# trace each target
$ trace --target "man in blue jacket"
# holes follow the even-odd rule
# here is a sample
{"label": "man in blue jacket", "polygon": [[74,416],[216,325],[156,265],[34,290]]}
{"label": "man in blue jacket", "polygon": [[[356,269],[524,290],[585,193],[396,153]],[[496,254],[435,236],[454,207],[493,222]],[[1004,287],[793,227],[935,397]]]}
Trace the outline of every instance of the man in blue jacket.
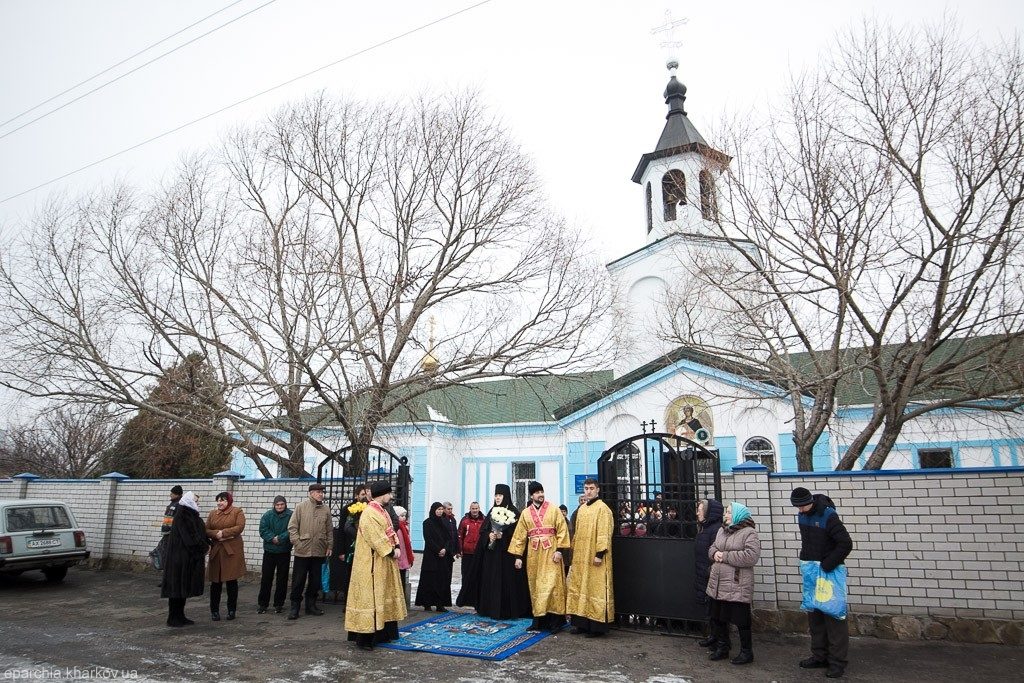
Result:
{"label": "man in blue jacket", "polygon": [[[807,488],[797,487],[791,493],[791,504],[799,509],[798,519],[801,537],[800,560],[820,562],[822,571],[831,572],[841,565],[852,550],[852,541],[830,498],[821,494],[812,494]],[[826,678],[839,678],[843,676],[847,662],[849,638],[847,621],[833,618],[817,610],[813,610],[808,616],[812,656],[799,662],[802,668],[828,668]]]}
{"label": "man in blue jacket", "polygon": [[274,593],[274,606],[277,613],[282,613],[287,592],[289,568],[292,544],[289,537],[288,527],[293,511],[288,509],[285,497],[278,495],[274,500],[273,508],[265,512],[261,519],[259,528],[264,547],[260,592],[258,598],[258,614],[265,614],[269,606],[271,587],[276,573],[276,589]]}

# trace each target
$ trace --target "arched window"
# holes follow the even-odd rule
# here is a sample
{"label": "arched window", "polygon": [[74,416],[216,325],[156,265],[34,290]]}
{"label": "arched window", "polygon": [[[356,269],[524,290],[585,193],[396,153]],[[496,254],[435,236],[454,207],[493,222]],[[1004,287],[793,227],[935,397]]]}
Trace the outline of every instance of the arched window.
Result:
{"label": "arched window", "polygon": [[677,217],[677,205],[686,204],[686,186],[684,173],[677,169],[672,169],[665,174],[662,179],[662,194],[664,210],[664,221],[675,221]]}
{"label": "arched window", "polygon": [[714,184],[714,180],[712,174],[707,170],[701,170],[698,177],[700,187],[701,207],[702,217],[706,220],[717,220],[717,199]]}
{"label": "arched window", "polygon": [[652,203],[653,199],[652,194],[652,186],[649,181],[646,186],[646,210],[647,232],[650,233],[653,228],[653,214]]}
{"label": "arched window", "polygon": [[771,471],[775,471],[775,455],[774,448],[770,441],[763,437],[752,437],[744,444],[743,451],[743,455],[744,461],[751,462],[757,462],[765,466]]}

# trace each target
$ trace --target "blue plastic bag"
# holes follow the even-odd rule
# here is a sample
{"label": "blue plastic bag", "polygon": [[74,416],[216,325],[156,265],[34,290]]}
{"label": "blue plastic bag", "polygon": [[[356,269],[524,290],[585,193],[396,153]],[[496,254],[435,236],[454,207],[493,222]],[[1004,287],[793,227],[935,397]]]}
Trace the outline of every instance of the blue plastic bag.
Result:
{"label": "blue plastic bag", "polygon": [[800,568],[803,580],[803,594],[801,609],[808,612],[818,610],[831,617],[840,620],[845,620],[847,612],[847,568],[841,564],[834,570],[830,572],[822,571],[820,561],[801,561]]}
{"label": "blue plastic bag", "polygon": [[321,584],[322,590],[325,595],[329,592],[329,580],[330,578],[329,563],[326,561],[322,567],[321,580]]}

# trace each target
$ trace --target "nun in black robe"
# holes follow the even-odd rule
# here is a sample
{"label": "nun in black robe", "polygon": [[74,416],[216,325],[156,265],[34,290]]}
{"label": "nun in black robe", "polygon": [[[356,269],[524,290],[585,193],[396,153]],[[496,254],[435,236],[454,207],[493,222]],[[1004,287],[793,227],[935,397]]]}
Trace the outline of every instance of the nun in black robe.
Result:
{"label": "nun in black robe", "polygon": [[[454,560],[458,550],[451,536],[444,516],[442,503],[434,502],[431,506],[428,518],[423,521],[424,548],[415,605],[424,607],[429,612],[432,606],[437,606],[439,612],[443,612],[452,604],[451,587]],[[436,515],[440,508],[442,516]]]}
{"label": "nun in black robe", "polygon": [[507,552],[515,527],[513,523],[504,529],[500,538],[490,547],[490,533],[496,530],[491,514],[495,507],[504,507],[519,515],[518,509],[513,505],[509,485],[500,484],[495,487],[495,505],[489,510],[481,527],[479,541],[469,575],[462,577],[463,584],[457,600],[458,606],[474,606],[479,615],[501,620],[533,617],[526,572],[515,568],[515,557]]}

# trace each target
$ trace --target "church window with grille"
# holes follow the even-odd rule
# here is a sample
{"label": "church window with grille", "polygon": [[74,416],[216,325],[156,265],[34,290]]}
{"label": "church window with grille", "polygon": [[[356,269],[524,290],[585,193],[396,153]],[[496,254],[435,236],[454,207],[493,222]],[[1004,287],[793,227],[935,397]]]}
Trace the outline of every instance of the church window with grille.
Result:
{"label": "church window with grille", "polygon": [[672,169],[665,174],[662,179],[662,191],[664,214],[664,221],[675,221],[677,218],[677,206],[686,203],[686,185],[684,173],[677,169]]}
{"label": "church window with grille", "polygon": [[513,495],[515,504],[520,510],[524,509],[528,502],[528,483],[536,479],[536,464],[532,462],[518,462],[512,463],[513,477]]}
{"label": "church window with grille", "polygon": [[743,448],[743,457],[745,462],[756,462],[765,466],[771,471],[775,471],[775,453],[774,448],[770,441],[763,437],[753,437],[747,441]]}

